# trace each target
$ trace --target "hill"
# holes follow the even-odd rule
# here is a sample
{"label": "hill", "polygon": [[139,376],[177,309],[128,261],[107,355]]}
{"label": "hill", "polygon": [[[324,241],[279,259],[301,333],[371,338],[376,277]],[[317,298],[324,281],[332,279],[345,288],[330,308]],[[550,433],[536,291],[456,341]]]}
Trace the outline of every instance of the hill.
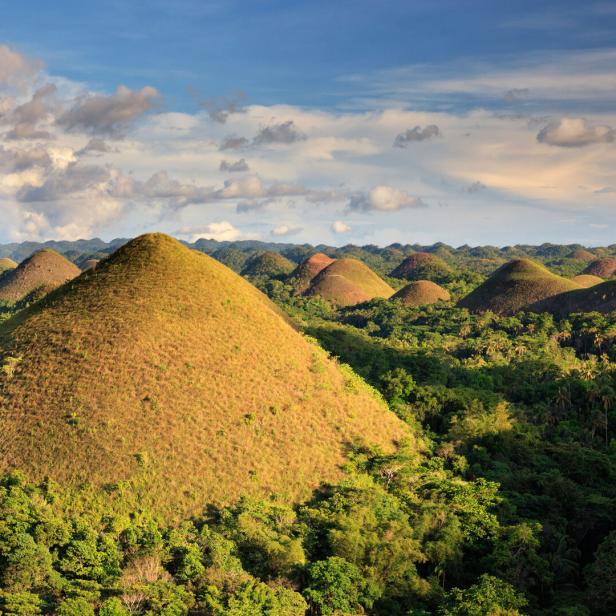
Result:
{"label": "hill", "polygon": [[431,304],[440,301],[450,301],[450,295],[448,291],[442,287],[431,281],[424,280],[422,281],[415,281],[410,283],[391,296],[390,300],[398,300],[408,306],[417,306]]}
{"label": "hill", "polygon": [[573,277],[572,280],[581,286],[587,288],[603,282],[605,281],[600,277],[588,274],[580,274]]}
{"label": "hill", "polygon": [[591,263],[584,269],[582,273],[599,277],[603,279],[608,279],[616,275],[616,257],[606,257],[597,259]]}
{"label": "hill", "polygon": [[579,288],[579,284],[556,275],[543,266],[528,259],[516,259],[502,266],[487,280],[465,297],[461,299],[458,305],[468,309],[472,312],[481,312],[490,311],[503,315],[511,315],[525,308],[531,304],[563,292]]}
{"label": "hill", "polygon": [[428,280],[436,282],[446,282],[450,277],[453,272],[452,269],[445,261],[435,254],[424,252],[417,252],[406,257],[390,274],[393,277],[411,281],[416,280]]}
{"label": "hill", "polygon": [[591,262],[596,259],[596,255],[587,250],[583,248],[577,248],[567,255],[567,258],[575,260],[587,262]]}
{"label": "hill", "polygon": [[95,486],[113,486],[129,480],[145,503],[166,514],[196,512],[207,502],[229,503],[243,494],[285,493],[289,498],[303,497],[322,482],[338,478],[347,443],[361,438],[389,449],[407,430],[357,376],[342,370],[319,349],[297,333],[265,295],[222,264],[161,234],[147,234],[128,243],[97,267],[55,291],[0,326],[0,352],[5,369],[0,376],[0,472],[17,466],[36,478],[47,476],[71,487],[88,481]]}
{"label": "hill", "polygon": [[295,264],[283,256],[275,252],[268,251],[258,254],[249,259],[245,264],[242,270],[242,275],[251,277],[266,276],[270,277],[285,276],[291,273],[295,268]]}
{"label": "hill", "polygon": [[100,260],[98,259],[89,259],[84,262],[82,266],[82,270],[85,271],[96,268],[100,262]]}
{"label": "hill", "polygon": [[307,295],[318,295],[335,304],[342,306],[354,305],[378,297],[389,298],[395,291],[365,264],[353,258],[342,258],[336,260],[324,269],[313,279],[312,283],[306,292]]}
{"label": "hill", "polygon": [[0,258],[0,273],[4,272],[8,270],[11,270],[17,267],[17,263],[16,263],[12,260],[8,258]]}
{"label": "hill", "polygon": [[571,313],[580,312],[597,312],[605,314],[616,311],[616,280],[606,281],[588,288],[574,290],[557,295],[531,305],[529,309],[535,312],[549,312],[559,316],[565,316]]}
{"label": "hill", "polygon": [[302,293],[308,289],[313,279],[326,267],[332,264],[335,260],[323,253],[316,253],[304,260],[293,272],[290,276],[288,281],[295,289],[298,293]]}
{"label": "hill", "polygon": [[6,272],[0,280],[0,300],[11,302],[19,301],[28,295],[40,289],[51,290],[78,276],[82,272],[79,268],[55,251],[50,249],[44,249],[37,252],[21,263],[16,268]]}

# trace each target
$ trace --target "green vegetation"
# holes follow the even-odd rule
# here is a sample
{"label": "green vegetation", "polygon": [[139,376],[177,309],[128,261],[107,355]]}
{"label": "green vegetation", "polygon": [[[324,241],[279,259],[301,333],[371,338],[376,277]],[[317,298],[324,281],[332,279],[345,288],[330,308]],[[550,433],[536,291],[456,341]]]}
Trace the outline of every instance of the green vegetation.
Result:
{"label": "green vegetation", "polygon": [[244,265],[242,269],[242,275],[252,278],[267,277],[271,278],[284,277],[291,273],[295,268],[295,264],[280,254],[275,252],[268,251],[256,255],[249,259]]}
{"label": "green vegetation", "polygon": [[428,280],[433,282],[442,283],[450,281],[453,275],[452,268],[441,258],[435,254],[419,252],[410,255],[399,265],[392,271],[390,275],[395,278],[399,278],[410,281]]}
{"label": "green vegetation", "polygon": [[[608,312],[614,281],[568,292],[567,314],[473,312],[445,301],[415,306],[378,297],[357,305],[339,306],[320,296],[298,295],[291,278],[263,275],[254,281],[278,306],[222,266],[162,235],[146,235],[128,244],[99,266],[30,306],[6,306],[13,318],[0,325],[0,443],[5,474],[0,480],[0,615],[170,616],[336,616],[368,614],[374,616],[590,616],[616,613],[616,312]],[[512,289],[529,297],[534,286],[563,280],[534,263],[499,270]],[[459,267],[444,287],[456,301],[482,282],[482,275]],[[462,249],[466,259],[498,259],[505,249]],[[400,260],[402,247],[372,252],[378,270],[390,258]],[[572,249],[545,245],[545,258],[566,261]],[[455,252],[439,245],[439,255],[456,260]],[[580,312],[596,305],[606,313]],[[285,322],[285,313],[306,338]]]}

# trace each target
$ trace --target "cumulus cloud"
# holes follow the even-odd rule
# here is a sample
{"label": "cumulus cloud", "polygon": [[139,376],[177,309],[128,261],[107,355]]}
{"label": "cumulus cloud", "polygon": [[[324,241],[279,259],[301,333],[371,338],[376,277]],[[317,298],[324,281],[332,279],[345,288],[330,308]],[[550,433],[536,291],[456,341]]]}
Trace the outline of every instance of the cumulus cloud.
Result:
{"label": "cumulus cloud", "polygon": [[398,134],[395,138],[393,143],[393,147],[402,148],[406,148],[411,143],[424,141],[438,136],[441,134],[438,125],[431,124],[422,129],[420,126],[416,126],[412,129],[408,129],[402,133]]}
{"label": "cumulus cloud", "polygon": [[291,144],[297,142],[306,140],[307,136],[297,128],[293,119],[285,122],[274,124],[261,128],[253,140],[254,145],[277,144]]}
{"label": "cumulus cloud", "polygon": [[31,80],[42,67],[42,62],[31,59],[18,52],[12,48],[5,45],[0,45],[0,84],[18,87],[22,87]]}
{"label": "cumulus cloud", "polygon": [[23,149],[6,149],[0,145],[0,170],[6,173],[11,173],[25,171],[37,167],[44,169],[49,169],[52,165],[52,160],[47,150],[40,146]]}
{"label": "cumulus cloud", "polygon": [[347,233],[351,231],[351,227],[343,221],[337,220],[332,223],[331,228],[331,229],[334,233],[339,234]]}
{"label": "cumulus cloud", "polygon": [[537,133],[537,141],[550,145],[571,148],[582,147],[594,144],[614,142],[616,132],[610,126],[602,125],[593,125],[583,118],[564,118],[549,123]]}
{"label": "cumulus cloud", "polygon": [[243,234],[240,230],[227,221],[212,222],[200,228],[186,228],[180,229],[176,234],[186,236],[189,242],[193,243],[200,239],[210,239],[218,241],[234,241],[242,238]]}
{"label": "cumulus cloud", "polygon": [[428,206],[419,198],[409,195],[406,191],[397,189],[386,185],[379,185],[367,192],[359,193],[351,196],[348,206],[349,210],[366,212],[373,211],[380,211],[384,212],[415,208],[423,208]]}
{"label": "cumulus cloud", "polygon": [[245,95],[242,91],[235,95],[224,97],[215,97],[202,101],[201,105],[208,113],[209,118],[215,122],[225,124],[230,115],[242,112]]}
{"label": "cumulus cloud", "polygon": [[52,84],[47,84],[36,90],[32,96],[31,100],[16,107],[8,114],[3,118],[4,122],[12,125],[13,127],[6,135],[6,139],[47,139],[51,138],[51,132],[44,130],[38,128],[39,123],[49,119],[51,113],[56,105],[53,99],[56,92],[56,86]]}
{"label": "cumulus cloud", "polygon": [[219,151],[234,150],[238,150],[246,147],[251,143],[247,138],[233,135],[229,136],[225,137],[219,146]]}
{"label": "cumulus cloud", "polygon": [[115,151],[106,141],[100,138],[95,137],[90,139],[86,145],[76,153],[78,157],[88,154],[97,155],[101,155],[105,153],[109,153]]}
{"label": "cumulus cloud", "polygon": [[304,227],[292,226],[285,224],[280,224],[272,229],[270,232],[271,235],[277,237],[286,237],[296,235],[302,231]]}
{"label": "cumulus cloud", "polygon": [[225,160],[221,160],[219,170],[225,172],[245,172],[249,171],[249,166],[244,158],[242,158],[234,162],[229,162]]}
{"label": "cumulus cloud", "polygon": [[114,95],[87,95],[79,98],[72,107],[58,119],[58,124],[69,131],[82,132],[113,137],[120,137],[134,121],[151,109],[155,100],[159,97],[159,93],[154,87],[145,87],[140,90],[131,90],[124,86],[119,86]]}

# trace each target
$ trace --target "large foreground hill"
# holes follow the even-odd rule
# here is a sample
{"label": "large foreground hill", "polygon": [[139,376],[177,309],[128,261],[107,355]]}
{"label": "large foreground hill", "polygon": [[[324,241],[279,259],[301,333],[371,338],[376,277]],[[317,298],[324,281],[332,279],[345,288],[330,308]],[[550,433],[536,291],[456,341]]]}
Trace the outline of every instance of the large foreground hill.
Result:
{"label": "large foreground hill", "polygon": [[17,466],[37,479],[47,475],[64,484],[114,485],[130,479],[152,505],[162,512],[192,512],[207,502],[228,503],[243,494],[278,492],[300,498],[320,483],[338,478],[346,444],[360,438],[388,448],[406,433],[402,425],[357,377],[341,369],[295,330],[264,295],[226,267],[162,234],[151,234],[133,240],[104,261],[0,326],[0,350],[4,369],[0,381],[0,472]]}

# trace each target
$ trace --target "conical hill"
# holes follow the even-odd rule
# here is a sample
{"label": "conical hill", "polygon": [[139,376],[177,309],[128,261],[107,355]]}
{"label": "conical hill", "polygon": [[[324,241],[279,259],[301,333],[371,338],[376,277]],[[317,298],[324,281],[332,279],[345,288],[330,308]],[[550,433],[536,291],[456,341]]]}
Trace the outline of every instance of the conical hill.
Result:
{"label": "conical hill", "polygon": [[468,309],[472,312],[481,312],[490,311],[504,315],[512,315],[534,303],[555,295],[571,290],[581,288],[578,284],[571,280],[556,275],[543,266],[528,259],[516,259],[502,266],[483,283],[460,301],[458,305]]}
{"label": "conical hill", "polygon": [[189,249],[167,236],[152,233],[131,241],[107,259],[0,326],[0,352],[5,370],[0,373],[0,472],[17,466],[34,478],[48,477],[67,485],[118,486],[124,480],[139,488],[144,500],[165,514],[195,512],[208,502],[229,503],[243,494],[283,493],[290,498],[303,497],[322,482],[338,479],[347,444],[360,438],[389,450],[407,430],[363,382],[340,368],[285,321],[274,304],[248,282],[207,255]]}

